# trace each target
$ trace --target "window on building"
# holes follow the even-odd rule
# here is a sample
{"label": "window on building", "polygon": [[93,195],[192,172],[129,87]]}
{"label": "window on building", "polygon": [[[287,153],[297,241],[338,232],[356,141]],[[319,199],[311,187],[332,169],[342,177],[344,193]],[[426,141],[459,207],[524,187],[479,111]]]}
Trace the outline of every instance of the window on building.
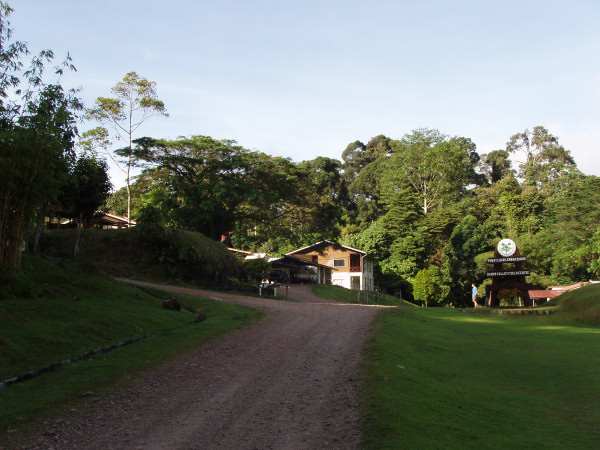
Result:
{"label": "window on building", "polygon": [[334,267],[345,267],[346,265],[346,260],[344,259],[334,259]]}

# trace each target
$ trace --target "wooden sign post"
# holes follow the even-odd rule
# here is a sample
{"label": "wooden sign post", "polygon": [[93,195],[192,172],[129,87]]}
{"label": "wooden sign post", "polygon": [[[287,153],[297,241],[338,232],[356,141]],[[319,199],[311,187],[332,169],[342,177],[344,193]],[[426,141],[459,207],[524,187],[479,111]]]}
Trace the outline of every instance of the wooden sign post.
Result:
{"label": "wooden sign post", "polygon": [[[486,295],[489,299],[489,307],[499,307],[499,301],[498,293],[502,290],[519,290],[524,306],[533,306],[532,300],[529,298],[528,291],[534,288],[532,284],[526,283],[525,276],[529,275],[530,271],[523,269],[523,264],[528,259],[524,256],[521,256],[519,251],[514,242],[509,239],[503,239],[499,243],[494,252],[494,257],[488,259],[488,263],[493,264],[493,269],[485,275],[493,279],[491,285],[486,286]],[[508,279],[510,282],[503,282]]]}

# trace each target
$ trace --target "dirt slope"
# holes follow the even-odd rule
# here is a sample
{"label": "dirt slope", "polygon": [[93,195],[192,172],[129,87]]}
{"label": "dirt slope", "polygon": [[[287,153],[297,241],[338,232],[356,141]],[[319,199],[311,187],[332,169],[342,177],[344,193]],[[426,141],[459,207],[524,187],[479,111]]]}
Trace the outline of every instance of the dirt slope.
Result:
{"label": "dirt slope", "polygon": [[98,399],[84,417],[75,415],[57,423],[49,423],[39,436],[32,436],[31,448],[49,448],[232,449],[276,449],[355,448],[359,443],[358,419],[353,389],[355,383],[360,351],[377,308],[331,303],[313,296],[308,285],[290,287],[289,295],[301,301],[289,302],[235,296],[172,288],[187,293],[196,293],[226,301],[260,308],[268,312],[268,318],[252,328],[238,332],[222,340],[208,345],[148,374],[133,387],[108,398]]}

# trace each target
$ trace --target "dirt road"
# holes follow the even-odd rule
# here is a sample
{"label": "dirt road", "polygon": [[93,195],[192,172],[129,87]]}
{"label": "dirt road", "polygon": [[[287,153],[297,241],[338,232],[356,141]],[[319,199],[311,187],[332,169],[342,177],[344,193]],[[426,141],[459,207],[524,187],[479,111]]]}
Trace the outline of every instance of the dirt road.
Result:
{"label": "dirt road", "polygon": [[177,288],[171,290],[205,296],[262,309],[268,313],[268,318],[252,328],[241,331],[199,349],[147,374],[132,387],[111,397],[98,399],[85,416],[76,416],[52,425],[52,430],[33,440],[33,447],[45,448],[228,449],[281,449],[356,448],[359,443],[358,415],[354,395],[360,351],[377,308],[333,303],[313,296],[309,286],[292,286],[288,294],[300,302],[294,302],[234,296]]}

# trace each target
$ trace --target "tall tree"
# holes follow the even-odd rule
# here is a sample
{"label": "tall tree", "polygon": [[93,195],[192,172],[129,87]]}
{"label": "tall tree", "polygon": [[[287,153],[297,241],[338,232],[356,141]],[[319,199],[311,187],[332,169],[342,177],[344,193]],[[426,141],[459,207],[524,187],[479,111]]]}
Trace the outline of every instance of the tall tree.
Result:
{"label": "tall tree", "polygon": [[424,307],[428,307],[429,302],[433,300],[436,289],[435,290],[434,282],[432,278],[428,269],[421,269],[417,274],[414,279],[412,283],[413,287],[413,296],[416,301],[423,302]]}
{"label": "tall tree", "polygon": [[366,148],[365,144],[358,140],[357,140],[349,144],[348,145],[342,154],[344,176],[350,181],[356,176],[357,176],[361,169],[371,162],[365,155]]}
{"label": "tall tree", "polygon": [[172,141],[162,140],[139,140],[140,148],[134,150],[137,156],[154,165],[155,178],[162,186],[164,194],[161,198],[173,223],[179,226],[194,229],[218,240],[223,233],[231,232],[238,221],[249,220],[259,224],[283,212],[277,207],[281,199],[297,194],[296,182],[297,170],[289,160],[247,150],[230,140],[218,140],[205,136],[193,136]]}
{"label": "tall tree", "polygon": [[528,253],[531,257],[533,268],[538,272],[551,276],[551,281],[555,284],[560,284],[586,280],[595,251],[591,245],[600,222],[600,178],[595,176],[588,176],[581,174],[573,174],[551,181],[547,187],[550,194],[543,204],[547,212],[544,216],[541,230],[531,237],[528,243]]}
{"label": "tall tree", "polygon": [[450,138],[437,130],[425,129],[418,129],[406,135],[398,142],[394,153],[391,157],[386,172],[383,177],[385,183],[389,183],[393,186],[409,186],[420,196],[423,211],[427,213],[445,203],[450,203],[459,199],[469,185],[473,184],[477,177],[474,170],[478,157],[474,149],[474,145],[466,145],[470,140],[463,138]]}
{"label": "tall tree", "polygon": [[350,183],[359,174],[361,170],[380,157],[391,153],[393,150],[392,140],[384,135],[378,135],[370,140],[366,145],[357,140],[347,146],[342,155],[344,176]]}
{"label": "tall tree", "polygon": [[[74,156],[73,141],[76,134],[77,113],[81,108],[81,104],[74,91],[65,92],[60,84],[48,84],[45,80],[45,65],[53,61],[54,55],[51,51],[45,50],[33,57],[29,66],[25,71],[21,59],[28,54],[27,45],[19,41],[11,42],[12,29],[7,19],[12,10],[6,3],[0,1],[0,264],[14,272],[19,271],[22,245],[24,240],[26,227],[45,205],[56,197],[61,178],[66,173],[69,162]],[[65,67],[74,69],[68,55],[63,65],[55,68],[54,74],[60,76]]]}
{"label": "tall tree", "polygon": [[481,165],[483,173],[490,184],[497,182],[510,173],[512,173],[511,166],[511,162],[509,158],[509,152],[505,150],[495,150],[487,154],[483,154],[481,157]]}
{"label": "tall tree", "polygon": [[486,185],[486,176],[480,173],[475,170],[481,161],[481,157],[476,150],[476,144],[469,138],[456,136],[449,139],[449,143],[464,151],[468,155],[469,165],[466,175],[466,181],[468,185],[477,186]]}
{"label": "tall tree", "polygon": [[402,238],[410,234],[416,229],[424,214],[419,204],[419,197],[409,188],[404,188],[396,191],[391,194],[386,196],[385,213],[379,220],[394,239]]}
{"label": "tall tree", "polygon": [[492,248],[489,241],[489,237],[485,232],[485,227],[481,226],[474,216],[467,215],[460,224],[455,227],[449,240],[444,249],[445,259],[444,269],[445,277],[449,282],[449,293],[453,304],[461,306],[469,304],[471,283],[478,283],[485,277],[474,263],[476,256]]}
{"label": "tall tree", "polygon": [[356,219],[363,229],[382,215],[385,211],[381,199],[381,182],[383,173],[389,158],[384,155],[364,167],[352,181],[348,188],[350,196],[356,208]]}
{"label": "tall tree", "polygon": [[549,133],[547,129],[541,126],[537,126],[530,132],[527,128],[524,132],[513,135],[507,143],[506,150],[510,153],[521,152],[524,157],[520,164],[519,176],[528,184],[539,188],[544,186],[548,182],[566,174],[579,172],[574,160],[569,151],[559,144],[558,138]]}
{"label": "tall tree", "polygon": [[70,217],[76,218],[77,228],[76,238],[73,249],[73,257],[77,256],[83,242],[85,230],[91,225],[93,215],[106,199],[111,188],[108,173],[108,168],[105,161],[86,154],[82,154],[77,160],[70,171],[70,175],[62,187],[59,199],[64,211],[68,212]]}
{"label": "tall tree", "polygon": [[[130,221],[131,211],[131,192],[130,187],[131,169],[133,161],[133,136],[142,124],[151,117],[158,115],[168,116],[164,104],[158,97],[156,90],[156,83],[139,76],[136,72],[130,72],[119,82],[110,90],[115,97],[98,97],[93,108],[88,110],[89,117],[95,120],[104,127],[109,126],[115,131],[116,135],[126,146],[115,153],[125,158],[125,167],[118,166],[126,174],[127,202],[127,217]],[[107,145],[106,136],[106,131],[102,127],[94,129],[86,135],[90,143],[99,142],[103,145]]]}
{"label": "tall tree", "polygon": [[341,173],[342,164],[337,160],[321,156],[312,160],[303,162],[299,164],[300,169],[305,170],[311,182],[318,193],[328,198],[330,202],[342,206],[347,206],[349,199],[347,187]]}

